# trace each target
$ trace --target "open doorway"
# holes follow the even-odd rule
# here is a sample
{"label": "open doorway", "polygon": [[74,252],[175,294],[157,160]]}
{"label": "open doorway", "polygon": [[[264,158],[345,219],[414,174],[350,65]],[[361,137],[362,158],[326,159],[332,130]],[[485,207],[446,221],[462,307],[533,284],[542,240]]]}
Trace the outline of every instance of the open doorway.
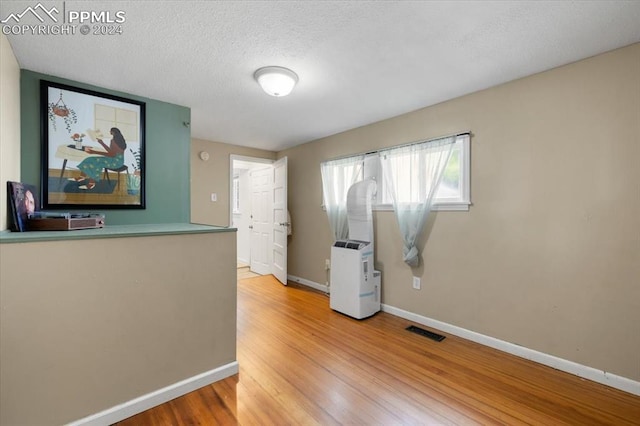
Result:
{"label": "open doorway", "polygon": [[286,184],[287,168],[287,158],[276,161],[268,159],[232,155],[230,159],[230,192],[231,196],[230,211],[230,225],[237,229],[237,265],[251,273],[260,275],[273,274],[286,286],[286,262],[287,230],[289,225],[286,202],[287,192]]}
{"label": "open doorway", "polygon": [[231,155],[231,210],[230,215],[231,221],[230,225],[237,229],[237,260],[240,267],[249,267],[251,262],[251,197],[252,193],[251,182],[252,170],[263,169],[269,167],[273,164],[273,160],[249,157],[235,156]]}

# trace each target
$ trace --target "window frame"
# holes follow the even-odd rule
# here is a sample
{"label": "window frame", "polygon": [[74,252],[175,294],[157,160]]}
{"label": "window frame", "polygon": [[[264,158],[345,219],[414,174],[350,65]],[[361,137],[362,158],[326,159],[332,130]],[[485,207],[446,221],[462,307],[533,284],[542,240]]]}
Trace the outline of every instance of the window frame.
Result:
{"label": "window frame", "polygon": [[[470,134],[458,135],[456,143],[460,142],[460,179],[461,193],[459,198],[455,199],[442,199],[439,201],[435,197],[432,207],[432,211],[468,211],[471,204],[470,195]],[[379,162],[376,166],[376,170],[367,169],[367,160],[373,161],[373,157],[378,157],[378,152],[370,153],[365,156],[364,178],[372,177],[378,183],[379,187],[383,187],[384,183],[384,179],[382,173],[382,169]],[[374,211],[393,211],[393,205],[389,203],[378,203],[377,194],[372,207]]]}
{"label": "window frame", "polygon": [[[456,199],[446,199],[439,201],[435,198],[431,211],[468,211],[472,204],[471,199],[471,159],[470,146],[471,132],[456,134],[456,143],[460,142],[460,183],[461,187],[460,192],[460,197]],[[378,192],[384,184],[384,179],[378,151],[365,153],[362,165],[362,173],[363,179],[371,178],[375,180],[378,185]],[[373,211],[394,211],[392,203],[378,203],[378,195],[376,192],[372,205]],[[437,138],[416,143],[427,143],[441,138]],[[323,195],[322,208],[325,209],[324,202],[324,192]],[[397,145],[386,149],[403,146],[405,145]],[[357,154],[349,157],[357,157],[363,154]]]}

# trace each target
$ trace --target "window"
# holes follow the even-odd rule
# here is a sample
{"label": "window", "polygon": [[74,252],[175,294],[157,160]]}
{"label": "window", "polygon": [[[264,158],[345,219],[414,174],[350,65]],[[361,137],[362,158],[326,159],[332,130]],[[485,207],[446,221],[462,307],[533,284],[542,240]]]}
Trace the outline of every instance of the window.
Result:
{"label": "window", "polygon": [[100,129],[104,135],[108,135],[111,128],[115,127],[119,128],[124,137],[127,142],[139,140],[138,114],[134,111],[129,110],[106,105],[95,104],[94,113],[95,120],[94,125],[94,129]]}
{"label": "window", "polygon": [[233,213],[235,214],[239,214],[241,213],[240,208],[240,185],[239,178],[238,176],[234,176],[233,180],[232,193],[232,203]]}
{"label": "window", "polygon": [[[468,210],[470,203],[470,176],[469,135],[462,135],[457,138],[452,151],[434,200],[433,210]],[[399,180],[406,183],[401,185],[402,191],[397,195],[402,202],[410,202],[416,198],[416,192],[422,190],[426,182],[418,177],[409,175],[409,168],[398,167]],[[391,197],[385,185],[381,167],[378,160],[377,169],[372,175],[378,184],[378,198],[376,202],[376,208],[380,210],[391,210]],[[369,155],[374,155],[377,161],[378,153]],[[365,161],[365,176],[367,165]]]}
{"label": "window", "polygon": [[360,155],[339,159],[326,161],[321,164],[321,174],[323,186],[323,207],[326,211],[328,215],[332,231],[336,240],[346,238],[348,231],[346,212],[347,192],[351,185],[363,179],[363,166],[364,156]]}
{"label": "window", "polygon": [[[433,210],[468,210],[470,203],[470,139],[469,134],[458,135],[434,200]],[[358,173],[357,181],[366,178],[373,178],[378,184],[377,194],[374,203],[374,210],[392,210],[391,197],[388,190],[385,186],[384,178],[378,152],[372,152],[365,155],[362,161],[362,172]],[[405,202],[411,202],[415,197],[416,192],[421,190],[426,183],[420,176],[410,176],[408,168],[398,167],[399,179],[404,184],[400,185],[402,192],[398,194],[399,199]],[[340,193],[345,193],[351,183],[345,176],[352,176],[352,169],[336,171],[332,183]],[[348,159],[356,160],[358,156],[353,156]]]}
{"label": "window", "polygon": [[328,205],[333,203],[338,204],[344,199],[346,201],[346,195],[349,188],[353,183],[363,180],[363,161],[364,157],[360,156],[356,156],[343,159],[330,161],[323,163],[322,172],[322,178],[328,185],[323,192],[323,205]]}

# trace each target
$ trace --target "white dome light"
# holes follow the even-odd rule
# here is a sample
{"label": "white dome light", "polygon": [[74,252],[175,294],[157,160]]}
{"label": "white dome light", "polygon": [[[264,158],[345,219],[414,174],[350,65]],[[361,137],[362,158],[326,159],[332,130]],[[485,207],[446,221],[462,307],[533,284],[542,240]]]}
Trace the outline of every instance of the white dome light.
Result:
{"label": "white dome light", "polygon": [[292,71],[286,68],[275,66],[269,66],[258,69],[254,74],[254,77],[265,92],[271,96],[280,97],[289,95],[298,81],[298,76]]}

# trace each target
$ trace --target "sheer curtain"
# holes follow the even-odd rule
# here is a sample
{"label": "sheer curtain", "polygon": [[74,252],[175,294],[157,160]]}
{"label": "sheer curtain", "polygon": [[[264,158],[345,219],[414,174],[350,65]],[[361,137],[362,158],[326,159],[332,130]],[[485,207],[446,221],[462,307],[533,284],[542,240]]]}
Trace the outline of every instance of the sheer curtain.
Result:
{"label": "sheer curtain", "polygon": [[351,157],[323,162],[321,165],[321,169],[323,188],[323,200],[333,234],[335,240],[348,238],[347,207],[346,208],[347,197],[347,192],[350,186],[363,178],[363,171],[364,155],[360,155]]}
{"label": "sheer curtain", "polygon": [[379,152],[386,189],[391,198],[403,240],[403,260],[412,267],[419,266],[419,252],[415,245],[417,237],[421,231],[431,210],[433,199],[436,193],[456,140],[456,136],[385,150]]}

